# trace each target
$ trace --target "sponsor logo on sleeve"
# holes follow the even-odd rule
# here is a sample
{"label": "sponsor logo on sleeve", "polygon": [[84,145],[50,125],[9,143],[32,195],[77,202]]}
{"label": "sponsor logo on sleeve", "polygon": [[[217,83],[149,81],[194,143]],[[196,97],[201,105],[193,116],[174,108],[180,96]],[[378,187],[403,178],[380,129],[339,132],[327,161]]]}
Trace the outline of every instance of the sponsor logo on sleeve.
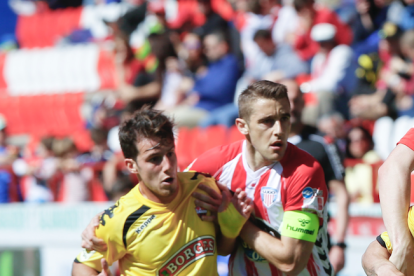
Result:
{"label": "sponsor logo on sleeve", "polygon": [[105,220],[105,216],[109,216],[108,217],[110,220],[114,215],[114,209],[118,207],[118,201],[116,204],[112,206],[105,210],[103,214],[101,215],[100,222],[101,225],[105,226],[106,222]]}
{"label": "sponsor logo on sleeve", "polygon": [[278,190],[273,188],[267,187],[262,187],[260,192],[262,203],[263,201],[264,206],[268,208],[272,206],[276,201],[278,194]]}
{"label": "sponsor logo on sleeve", "polygon": [[84,262],[87,261],[93,256],[96,251],[92,251],[88,252],[86,249],[82,249],[81,254],[80,254],[78,259],[80,262]]}
{"label": "sponsor logo on sleeve", "polygon": [[201,236],[191,241],[185,245],[174,254],[170,259],[165,262],[157,272],[157,276],[173,276],[177,275],[187,267],[194,262],[198,260],[207,256],[213,256],[216,250],[215,247],[215,241],[214,237],[210,236]]}
{"label": "sponsor logo on sleeve", "polygon": [[304,198],[311,198],[314,194],[314,192],[312,188],[310,187],[305,187],[307,188],[303,189],[302,194]]}

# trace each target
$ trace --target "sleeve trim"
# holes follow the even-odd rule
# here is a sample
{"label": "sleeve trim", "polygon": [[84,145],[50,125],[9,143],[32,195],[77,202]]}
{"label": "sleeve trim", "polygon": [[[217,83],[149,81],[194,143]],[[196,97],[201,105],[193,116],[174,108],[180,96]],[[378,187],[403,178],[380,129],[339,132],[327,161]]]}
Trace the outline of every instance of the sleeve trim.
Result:
{"label": "sleeve trim", "polygon": [[380,234],[379,236],[376,237],[376,239],[382,247],[386,248],[387,249],[385,242],[382,238]]}
{"label": "sleeve trim", "polygon": [[126,248],[127,248],[127,244],[126,239],[128,231],[134,222],[140,218],[144,213],[150,209],[148,206],[144,205],[137,210],[128,216],[128,217],[125,222],[123,230],[123,243],[125,247]]}

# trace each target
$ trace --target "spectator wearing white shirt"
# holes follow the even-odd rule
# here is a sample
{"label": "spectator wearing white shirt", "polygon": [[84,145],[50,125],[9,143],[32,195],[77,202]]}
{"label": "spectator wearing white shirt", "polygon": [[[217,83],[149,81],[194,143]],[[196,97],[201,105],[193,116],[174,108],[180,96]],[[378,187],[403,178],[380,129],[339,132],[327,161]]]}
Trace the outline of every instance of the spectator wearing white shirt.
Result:
{"label": "spectator wearing white shirt", "polygon": [[348,46],[343,44],[339,45],[335,42],[336,28],[334,25],[327,23],[323,23],[313,26],[311,33],[311,38],[319,44],[319,50],[311,62],[311,80],[301,85],[302,92],[314,92],[317,96],[318,102],[317,111],[312,120],[316,120],[320,116],[336,109],[348,118],[347,106],[347,102],[352,91],[356,83],[355,71],[356,67],[352,49]]}

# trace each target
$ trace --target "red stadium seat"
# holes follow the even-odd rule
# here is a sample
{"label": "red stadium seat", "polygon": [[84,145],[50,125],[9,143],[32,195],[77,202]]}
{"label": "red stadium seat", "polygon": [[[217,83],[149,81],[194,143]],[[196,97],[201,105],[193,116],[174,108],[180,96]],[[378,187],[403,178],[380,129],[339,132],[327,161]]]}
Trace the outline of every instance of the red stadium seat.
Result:
{"label": "red stadium seat", "polygon": [[68,8],[54,11],[48,11],[28,16],[19,16],[16,27],[16,35],[21,48],[48,47],[55,45],[57,40],[69,34],[75,29],[79,29],[82,10],[84,8]]}
{"label": "red stadium seat", "polygon": [[185,169],[193,160],[193,156],[191,151],[192,147],[192,143],[193,139],[192,134],[192,130],[184,127],[181,127],[178,132],[178,136],[176,142],[176,151],[178,163],[178,167],[181,171]]}

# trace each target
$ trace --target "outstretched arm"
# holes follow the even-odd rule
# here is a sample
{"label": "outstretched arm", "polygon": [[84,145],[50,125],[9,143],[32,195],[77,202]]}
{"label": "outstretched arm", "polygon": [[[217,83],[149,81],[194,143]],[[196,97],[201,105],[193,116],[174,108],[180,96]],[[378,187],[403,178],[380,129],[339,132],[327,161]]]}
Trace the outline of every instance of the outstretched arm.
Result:
{"label": "outstretched arm", "polygon": [[381,246],[377,241],[373,241],[369,246],[364,254],[362,258],[362,265],[365,272],[368,276],[403,276],[404,274],[400,272],[396,269],[395,265],[389,261],[390,254],[388,253],[387,249]]}
{"label": "outstretched arm", "polygon": [[414,168],[414,151],[403,144],[399,144],[392,152],[379,170],[378,175],[378,181],[381,206],[384,222],[394,249],[390,261],[395,264],[396,268],[407,275],[413,275],[414,271],[410,270],[406,265],[413,261],[414,249],[414,243],[407,224],[407,216],[409,208],[411,191],[410,176]]}

